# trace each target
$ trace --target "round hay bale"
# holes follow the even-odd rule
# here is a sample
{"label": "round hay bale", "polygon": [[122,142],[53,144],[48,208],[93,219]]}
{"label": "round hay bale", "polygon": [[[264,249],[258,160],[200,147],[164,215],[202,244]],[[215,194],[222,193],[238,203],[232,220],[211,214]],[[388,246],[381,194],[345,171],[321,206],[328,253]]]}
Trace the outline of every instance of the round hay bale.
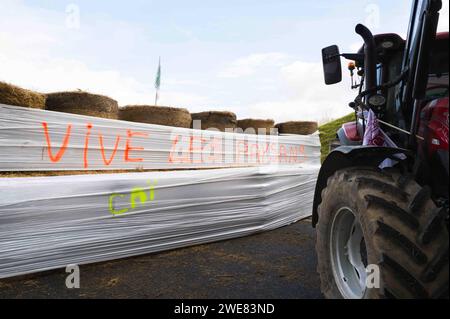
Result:
{"label": "round hay bale", "polygon": [[74,92],[59,92],[47,94],[46,105],[47,110],[69,113],[83,115],[112,119],[118,119],[118,102],[106,96],[93,94],[81,91],[76,91]]}
{"label": "round hay bale", "polygon": [[120,109],[119,112],[119,119],[122,120],[136,122],[169,126],[176,127],[191,128],[191,116],[188,110],[183,108],[178,108],[161,106],[139,105],[130,105]]}
{"label": "round hay bale", "polygon": [[[269,135],[274,127],[274,120],[270,119],[243,119],[237,121],[237,127],[240,128],[244,131],[250,128],[254,130],[255,134],[262,134]],[[260,132],[261,129],[264,129],[264,131]],[[250,132],[245,132],[248,133],[252,133]]]}
{"label": "round hay bale", "polygon": [[193,120],[201,120],[201,129],[204,130],[211,128],[215,128],[221,131],[225,131],[225,129],[232,129],[234,130],[237,126],[237,121],[235,113],[224,111],[205,111],[207,112],[193,113],[191,115]]}
{"label": "round hay bale", "polygon": [[31,108],[44,109],[45,107],[45,95],[40,93],[18,87],[4,82],[0,82],[0,104],[4,104]]}
{"label": "round hay bale", "polygon": [[318,126],[317,122],[309,121],[292,121],[288,122],[275,124],[277,125],[275,126],[280,134],[289,134],[308,135],[313,133],[317,131],[318,130]]}

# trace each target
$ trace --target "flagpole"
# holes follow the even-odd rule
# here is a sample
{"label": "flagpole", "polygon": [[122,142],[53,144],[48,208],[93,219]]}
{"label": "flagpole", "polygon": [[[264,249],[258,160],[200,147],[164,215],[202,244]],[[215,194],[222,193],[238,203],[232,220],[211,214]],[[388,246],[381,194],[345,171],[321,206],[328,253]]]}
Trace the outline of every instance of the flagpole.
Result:
{"label": "flagpole", "polygon": [[159,57],[159,60],[157,73],[155,83],[155,87],[156,91],[155,96],[155,106],[157,106],[159,94],[160,85],[161,69],[161,57]]}

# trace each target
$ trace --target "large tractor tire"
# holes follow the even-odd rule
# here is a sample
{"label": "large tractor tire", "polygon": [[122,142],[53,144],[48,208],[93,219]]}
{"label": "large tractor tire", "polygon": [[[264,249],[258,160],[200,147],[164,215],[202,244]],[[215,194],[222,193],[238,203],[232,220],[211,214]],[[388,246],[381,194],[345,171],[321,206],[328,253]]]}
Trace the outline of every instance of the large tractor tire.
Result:
{"label": "large tractor tire", "polygon": [[[318,270],[321,281],[321,289],[326,298],[448,298],[449,280],[449,238],[446,217],[448,213],[446,208],[437,208],[430,196],[430,190],[426,187],[422,188],[413,179],[401,175],[395,170],[381,170],[374,168],[357,167],[337,171],[328,181],[327,187],[322,191],[322,202],[318,209],[318,218],[316,248],[318,259]],[[379,281],[374,280],[375,269],[379,270]]]}

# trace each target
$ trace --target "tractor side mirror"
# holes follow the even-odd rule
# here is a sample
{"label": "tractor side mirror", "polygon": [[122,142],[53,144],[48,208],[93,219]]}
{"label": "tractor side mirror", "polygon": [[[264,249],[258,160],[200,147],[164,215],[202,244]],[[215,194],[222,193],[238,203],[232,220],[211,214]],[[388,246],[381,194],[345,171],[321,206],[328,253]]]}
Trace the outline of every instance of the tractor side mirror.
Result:
{"label": "tractor side mirror", "polygon": [[337,45],[333,45],[322,49],[322,54],[323,66],[324,72],[325,84],[329,85],[341,82],[342,78],[342,72],[340,56],[339,49]]}

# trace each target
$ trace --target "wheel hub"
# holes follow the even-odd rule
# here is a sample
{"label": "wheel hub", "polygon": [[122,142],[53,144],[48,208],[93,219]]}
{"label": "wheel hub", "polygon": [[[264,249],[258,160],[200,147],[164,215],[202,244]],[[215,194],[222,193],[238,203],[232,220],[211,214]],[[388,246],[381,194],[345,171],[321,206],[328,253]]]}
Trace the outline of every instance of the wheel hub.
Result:
{"label": "wheel hub", "polygon": [[334,278],[337,286],[340,292],[344,298],[353,299],[358,299],[363,298],[366,290],[366,275],[367,258],[366,247],[361,226],[351,209],[347,208],[341,208],[335,215],[331,226],[330,247],[330,252]]}

